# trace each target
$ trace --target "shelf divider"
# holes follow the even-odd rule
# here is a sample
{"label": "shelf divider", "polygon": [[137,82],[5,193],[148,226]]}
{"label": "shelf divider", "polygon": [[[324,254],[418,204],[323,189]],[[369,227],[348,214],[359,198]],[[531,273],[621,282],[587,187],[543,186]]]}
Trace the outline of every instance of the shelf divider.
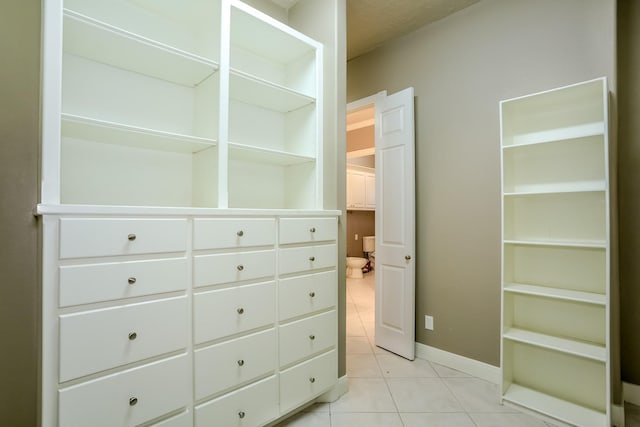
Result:
{"label": "shelf divider", "polygon": [[512,142],[502,146],[504,149],[513,148],[530,145],[546,143],[592,136],[604,134],[605,128],[604,122],[600,122],[588,123],[580,125],[535,132],[514,135],[510,138],[506,138]]}
{"label": "shelf divider", "polygon": [[503,333],[503,338],[514,341],[552,350],[601,362],[606,362],[606,348],[599,345],[562,338],[516,328],[510,328]]}
{"label": "shelf divider", "polygon": [[504,286],[504,291],[506,292],[552,298],[598,305],[606,306],[606,296],[602,294],[572,290],[543,286],[539,286],[527,284],[513,283],[506,283]]}
{"label": "shelf divider", "polygon": [[256,162],[284,166],[299,164],[313,162],[316,160],[314,157],[301,155],[283,151],[270,149],[249,145],[230,142],[228,143],[231,159],[239,159]]}

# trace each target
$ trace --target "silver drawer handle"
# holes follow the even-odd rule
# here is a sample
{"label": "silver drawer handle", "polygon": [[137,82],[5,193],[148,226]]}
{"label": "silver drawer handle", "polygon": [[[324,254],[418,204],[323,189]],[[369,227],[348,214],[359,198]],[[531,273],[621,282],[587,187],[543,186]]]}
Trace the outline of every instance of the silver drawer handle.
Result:
{"label": "silver drawer handle", "polygon": [[238,237],[242,237],[244,234],[243,230],[238,230],[240,231],[236,231],[238,232],[236,233]]}
{"label": "silver drawer handle", "polygon": [[133,234],[128,234],[127,238],[128,238],[129,241],[133,241],[136,240],[136,234],[131,233]]}
{"label": "silver drawer handle", "polygon": [[315,256],[311,256],[310,258],[309,256],[309,261],[313,261],[311,262],[315,261]]}
{"label": "silver drawer handle", "polygon": [[238,308],[237,311],[238,314],[242,314],[244,313],[244,309],[242,308]]}
{"label": "silver drawer handle", "polygon": [[131,397],[129,400],[129,404],[130,406],[134,406],[138,403],[138,399],[135,397]]}
{"label": "silver drawer handle", "polygon": [[314,298],[315,296],[315,291],[314,293],[313,291],[309,293],[309,297]]}
{"label": "silver drawer handle", "polygon": [[137,338],[137,333],[135,332],[130,332],[128,335],[129,340],[133,341],[134,340]]}
{"label": "silver drawer handle", "polygon": [[238,265],[237,268],[238,271],[243,271],[244,267],[243,265]]}
{"label": "silver drawer handle", "polygon": [[405,258],[406,261],[411,260],[411,255],[406,255]]}
{"label": "silver drawer handle", "polygon": [[242,419],[245,417],[245,412],[241,411],[238,414],[239,418]]}
{"label": "silver drawer handle", "polygon": [[315,338],[315,335],[311,334],[310,336],[309,334],[309,339],[311,340],[315,340],[316,336]]}
{"label": "silver drawer handle", "polygon": [[237,361],[237,363],[239,366],[243,366],[245,362],[243,362],[245,361],[241,359]]}
{"label": "silver drawer handle", "polygon": [[316,228],[315,227],[311,227],[313,228],[309,228],[311,229],[309,230],[311,233],[315,233],[316,232]]}
{"label": "silver drawer handle", "polygon": [[128,283],[131,284],[131,285],[136,283],[137,279],[134,277],[129,277],[128,279]]}
{"label": "silver drawer handle", "polygon": [[316,380],[315,377],[310,377],[309,379],[310,383],[315,383]]}

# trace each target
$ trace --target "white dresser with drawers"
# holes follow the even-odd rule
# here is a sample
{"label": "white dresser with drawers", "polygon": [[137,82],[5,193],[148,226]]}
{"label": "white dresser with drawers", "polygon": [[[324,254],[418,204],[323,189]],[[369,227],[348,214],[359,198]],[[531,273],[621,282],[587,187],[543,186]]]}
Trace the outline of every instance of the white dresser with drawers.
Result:
{"label": "white dresser with drawers", "polygon": [[72,207],[41,208],[44,224],[43,343],[43,425],[62,426],[263,426],[330,390],[337,382],[337,212],[237,211],[212,210],[206,215],[155,215],[148,212],[141,215],[108,215],[104,208]]}

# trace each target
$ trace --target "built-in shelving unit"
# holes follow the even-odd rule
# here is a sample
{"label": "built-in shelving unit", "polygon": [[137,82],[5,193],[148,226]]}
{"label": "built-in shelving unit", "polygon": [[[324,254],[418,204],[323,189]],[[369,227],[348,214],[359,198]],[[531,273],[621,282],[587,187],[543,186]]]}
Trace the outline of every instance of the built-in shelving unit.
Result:
{"label": "built-in shelving unit", "polygon": [[294,209],[315,209],[322,208],[321,44],[236,0],[215,1],[161,2],[146,0],[102,2],[98,1],[67,0],[54,12],[60,15],[60,50],[53,57],[59,64],[61,85],[58,116],[60,137],[54,132],[46,135],[47,152],[60,158],[47,164],[43,178],[44,193],[52,196],[48,204]]}
{"label": "built-in shelving unit", "polygon": [[609,306],[610,284],[609,189],[606,79],[596,79],[591,81],[501,102],[502,182],[503,195],[502,318],[502,391],[503,401],[535,411],[569,424],[580,426],[610,426],[610,370]]}

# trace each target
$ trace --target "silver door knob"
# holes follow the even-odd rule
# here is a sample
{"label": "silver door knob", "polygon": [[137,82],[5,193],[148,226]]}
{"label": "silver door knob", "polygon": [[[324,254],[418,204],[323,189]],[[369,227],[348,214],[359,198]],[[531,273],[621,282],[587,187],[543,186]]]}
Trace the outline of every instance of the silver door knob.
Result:
{"label": "silver door knob", "polygon": [[311,340],[315,340],[316,336],[315,338],[315,335],[311,334],[310,336],[309,334],[309,339]]}
{"label": "silver door knob", "polygon": [[316,229],[317,228],[314,227],[310,228],[310,232],[313,233],[317,232],[316,231]]}
{"label": "silver door knob", "polygon": [[243,271],[244,267],[243,265],[238,265],[237,268],[238,271]]}
{"label": "silver door knob", "polygon": [[316,380],[315,377],[310,377],[309,379],[310,383],[315,383]]}
{"label": "silver door knob", "polygon": [[131,397],[129,400],[129,404],[130,406],[134,406],[138,403],[138,399],[135,397]]}
{"label": "silver door knob", "polygon": [[245,417],[245,412],[241,411],[238,414],[239,418],[242,419]]}
{"label": "silver door knob", "polygon": [[237,236],[242,237],[244,234],[243,230],[240,230],[236,232]]}
{"label": "silver door knob", "polygon": [[410,255],[406,255],[405,258],[405,260],[411,260],[411,256]]}
{"label": "silver door knob", "polygon": [[241,359],[237,361],[237,363],[239,366],[243,366],[245,362],[243,362],[245,361]]}
{"label": "silver door knob", "polygon": [[136,283],[136,278],[134,277],[129,277],[128,280],[128,284],[132,284],[131,285]]}
{"label": "silver door knob", "polygon": [[242,308],[238,308],[237,311],[238,314],[242,314],[244,313],[244,309]]}
{"label": "silver door knob", "polygon": [[130,332],[128,335],[129,340],[133,341],[134,340],[137,338],[137,333],[135,332]]}
{"label": "silver door knob", "polygon": [[314,298],[315,296],[315,291],[314,293],[313,291],[309,293],[309,297]]}
{"label": "silver door knob", "polygon": [[136,234],[131,233],[133,234],[128,234],[127,238],[128,238],[129,241],[133,241],[136,240]]}
{"label": "silver door knob", "polygon": [[312,257],[309,257],[309,261],[313,261],[311,262],[315,261],[315,257],[314,256],[310,256]]}

